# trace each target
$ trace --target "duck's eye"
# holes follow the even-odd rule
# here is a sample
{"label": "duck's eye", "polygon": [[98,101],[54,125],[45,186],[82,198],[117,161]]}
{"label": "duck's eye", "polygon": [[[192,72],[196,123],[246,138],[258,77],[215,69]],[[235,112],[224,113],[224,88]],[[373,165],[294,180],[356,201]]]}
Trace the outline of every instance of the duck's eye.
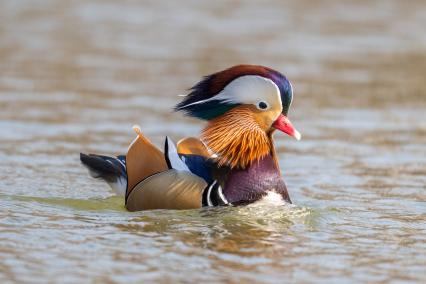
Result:
{"label": "duck's eye", "polygon": [[257,103],[257,108],[261,110],[264,110],[268,108],[269,107],[268,103],[264,102],[265,101],[261,101]]}

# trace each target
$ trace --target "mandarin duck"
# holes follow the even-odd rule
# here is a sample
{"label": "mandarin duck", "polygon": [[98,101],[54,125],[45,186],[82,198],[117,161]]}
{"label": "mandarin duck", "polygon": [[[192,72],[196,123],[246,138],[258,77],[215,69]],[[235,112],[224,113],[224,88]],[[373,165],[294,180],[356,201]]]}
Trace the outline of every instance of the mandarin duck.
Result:
{"label": "mandarin duck", "polygon": [[270,193],[291,204],[288,192],[280,171],[272,137],[275,130],[279,130],[299,140],[301,136],[287,117],[293,96],[292,86],[285,76],[274,70],[266,67],[253,65],[238,65],[205,77],[190,89],[190,93],[175,107],[175,111],[181,111],[190,116],[207,122],[199,138],[191,137],[183,139],[176,145],[166,136],[163,152],[151,143],[138,126],[133,127],[137,135],[130,145],[126,155],[113,157],[91,154],[80,154],[81,161],[88,169],[92,177],[104,179],[119,194],[124,195],[126,208],[130,211],[153,209],[189,209],[210,206],[239,205],[252,203],[261,199]]}

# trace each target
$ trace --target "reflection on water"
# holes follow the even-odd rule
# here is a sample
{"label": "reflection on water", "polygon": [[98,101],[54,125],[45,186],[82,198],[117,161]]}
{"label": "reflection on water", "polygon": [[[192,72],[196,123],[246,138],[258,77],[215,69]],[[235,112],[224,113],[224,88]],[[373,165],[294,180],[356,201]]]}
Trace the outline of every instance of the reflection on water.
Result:
{"label": "reflection on water", "polygon": [[[0,282],[78,282],[90,280],[97,282],[195,281],[252,281],[270,283],[286,280],[290,282],[365,282],[410,281],[425,282],[426,242],[426,165],[425,161],[426,125],[424,120],[426,56],[425,15],[423,1],[329,1],[319,4],[308,1],[285,2],[272,0],[260,3],[256,1],[207,3],[196,1],[170,3],[122,1],[0,1]],[[78,160],[79,151],[112,154],[123,153],[134,136],[130,126],[138,122],[156,144],[162,143],[166,134],[176,139],[199,132],[202,124],[169,111],[182,93],[202,76],[238,63],[256,63],[270,66],[285,73],[294,83],[295,99],[290,116],[304,138],[300,143],[276,134],[276,143],[284,175],[295,206],[264,204],[241,207],[179,211],[125,212],[121,199],[113,196],[104,183],[90,179]]]}

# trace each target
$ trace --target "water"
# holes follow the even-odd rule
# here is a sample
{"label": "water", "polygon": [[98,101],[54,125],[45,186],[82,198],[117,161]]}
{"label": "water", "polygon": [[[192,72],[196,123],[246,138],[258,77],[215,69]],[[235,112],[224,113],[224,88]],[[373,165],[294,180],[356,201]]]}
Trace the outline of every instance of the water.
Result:
{"label": "water", "polygon": [[[426,62],[425,5],[423,1],[330,1],[314,4],[310,1],[178,2],[98,1],[0,1],[0,279],[2,283],[17,282],[115,282],[233,282],[250,281],[262,283],[291,282],[411,282],[424,283],[426,279],[426,159],[425,82]],[[131,126],[137,122],[158,146],[168,134],[175,140],[199,132],[202,124],[170,111],[185,91],[202,76],[239,63],[263,64],[284,72],[291,80],[295,89],[295,99],[289,116],[304,136],[300,142],[276,134],[276,142],[282,168],[295,207],[263,204],[246,207],[176,211],[125,212],[122,199],[115,197],[104,183],[89,178],[78,158],[79,151],[109,154],[122,154],[134,136]]]}

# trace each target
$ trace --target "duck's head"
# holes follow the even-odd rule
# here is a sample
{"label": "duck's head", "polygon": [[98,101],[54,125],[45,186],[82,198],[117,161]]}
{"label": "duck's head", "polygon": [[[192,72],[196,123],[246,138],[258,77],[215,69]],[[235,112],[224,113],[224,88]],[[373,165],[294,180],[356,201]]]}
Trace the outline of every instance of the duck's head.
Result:
{"label": "duck's head", "polygon": [[285,76],[274,70],[266,67],[254,65],[238,65],[205,77],[191,89],[190,93],[174,108],[179,111],[184,111],[187,115],[209,121],[204,129],[201,137],[203,141],[217,156],[219,163],[228,165],[232,167],[245,168],[253,162],[269,154],[273,153],[272,134],[275,130],[279,130],[299,140],[301,135],[293,126],[287,116],[293,97],[292,86]]}

